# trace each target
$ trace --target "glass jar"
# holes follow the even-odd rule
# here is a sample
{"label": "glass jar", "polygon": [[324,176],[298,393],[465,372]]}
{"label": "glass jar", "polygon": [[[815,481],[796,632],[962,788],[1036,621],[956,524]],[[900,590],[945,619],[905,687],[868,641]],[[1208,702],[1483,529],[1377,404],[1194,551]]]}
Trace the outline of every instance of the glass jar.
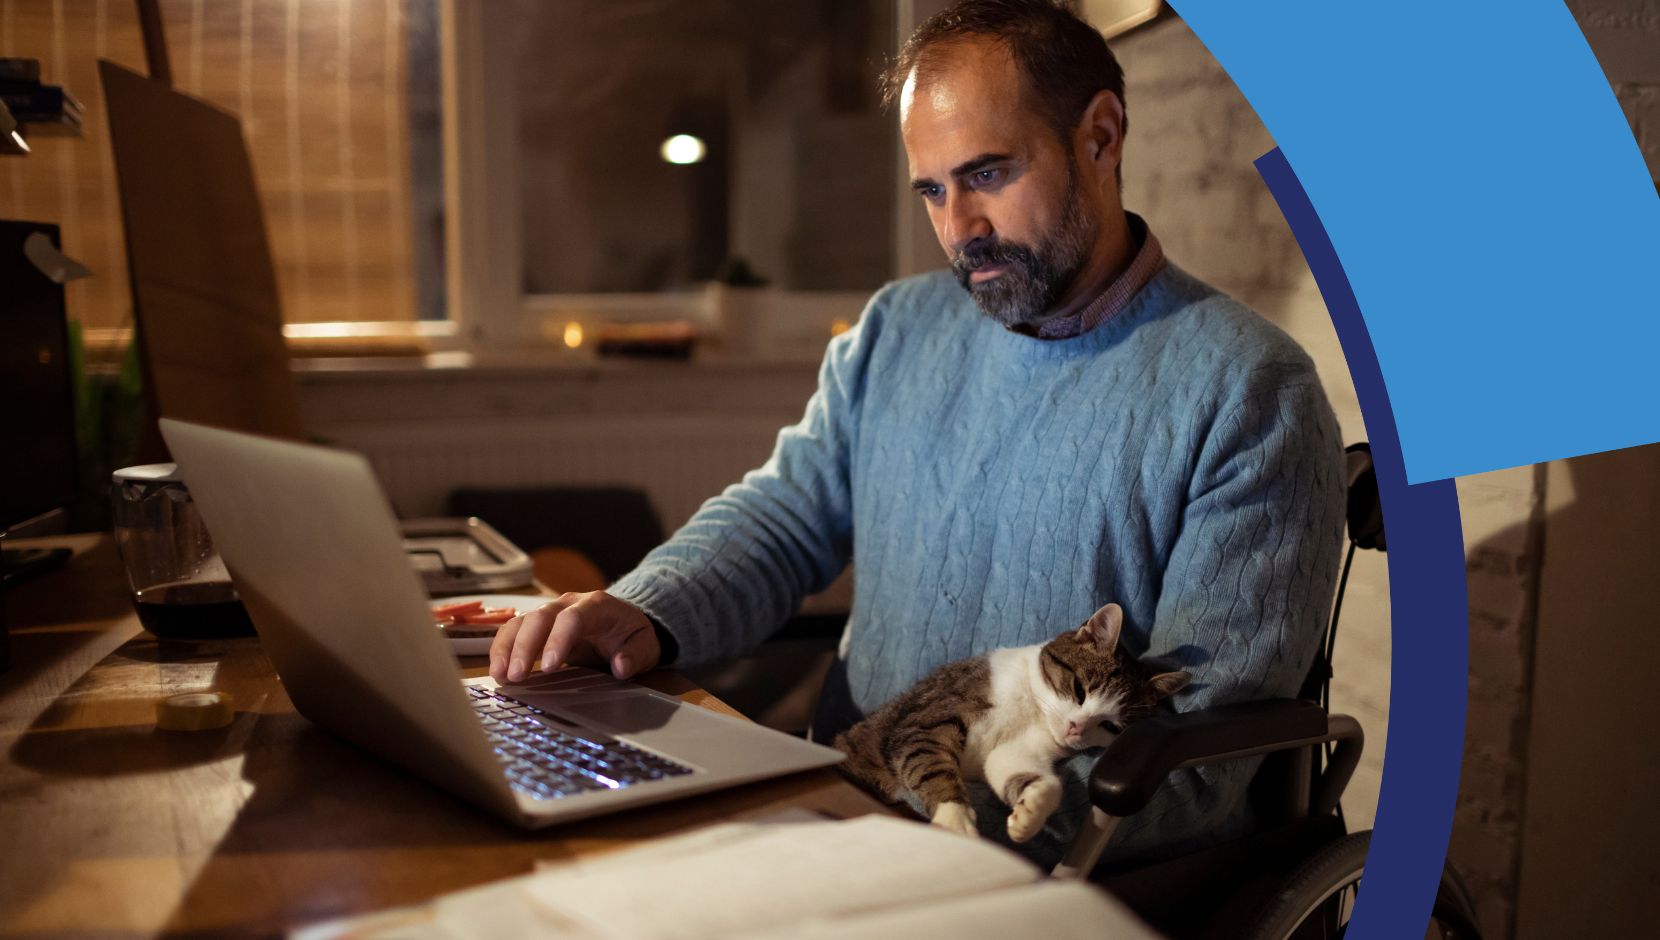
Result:
{"label": "glass jar", "polygon": [[195,639],[254,635],[254,628],[174,463],[128,467],[113,472],[113,512],[115,537],[132,592],[133,601],[142,625],[158,638]]}

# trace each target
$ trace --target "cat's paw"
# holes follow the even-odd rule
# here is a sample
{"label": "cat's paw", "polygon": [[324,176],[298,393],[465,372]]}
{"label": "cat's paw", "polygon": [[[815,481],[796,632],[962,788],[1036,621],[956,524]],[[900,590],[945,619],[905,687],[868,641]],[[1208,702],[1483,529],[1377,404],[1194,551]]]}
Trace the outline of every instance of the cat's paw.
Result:
{"label": "cat's paw", "polygon": [[937,807],[930,822],[934,825],[969,836],[978,836],[975,811],[963,802],[944,802]]}
{"label": "cat's paw", "polygon": [[1007,820],[1007,831],[1012,841],[1025,842],[1037,834],[1058,805],[1061,797],[1061,785],[1053,778],[1041,778],[1025,786],[1013,807]]}

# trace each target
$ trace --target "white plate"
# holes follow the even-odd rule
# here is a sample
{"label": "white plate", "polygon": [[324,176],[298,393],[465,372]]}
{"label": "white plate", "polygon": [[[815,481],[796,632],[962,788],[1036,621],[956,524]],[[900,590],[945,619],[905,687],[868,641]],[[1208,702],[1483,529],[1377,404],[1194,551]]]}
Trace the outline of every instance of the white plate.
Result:
{"label": "white plate", "polygon": [[[525,595],[480,594],[431,599],[429,606],[433,608],[476,601],[482,603],[485,608],[498,608],[511,607],[521,614],[534,610],[553,599],[547,596]],[[488,654],[493,637],[448,639],[453,654],[460,656],[479,656]]]}

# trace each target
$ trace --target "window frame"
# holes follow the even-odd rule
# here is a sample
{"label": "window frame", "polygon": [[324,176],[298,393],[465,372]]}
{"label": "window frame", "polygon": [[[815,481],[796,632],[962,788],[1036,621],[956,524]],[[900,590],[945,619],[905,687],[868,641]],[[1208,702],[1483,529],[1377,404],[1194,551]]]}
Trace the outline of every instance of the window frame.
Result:
{"label": "window frame", "polygon": [[[513,50],[515,24],[501,6],[469,0],[440,0],[447,316],[459,345],[481,349],[554,345],[565,322],[636,321],[685,318],[701,325],[713,325],[711,301],[705,292],[621,293],[527,293],[523,291],[524,238],[520,216],[521,197]],[[892,139],[896,154],[893,273],[896,278],[940,266],[942,257],[924,212],[910,190],[905,158],[895,123]],[[768,294],[783,319],[820,316],[829,307],[841,307],[855,317],[873,291],[775,291]],[[946,6],[949,0],[898,0],[895,48],[926,16]]]}

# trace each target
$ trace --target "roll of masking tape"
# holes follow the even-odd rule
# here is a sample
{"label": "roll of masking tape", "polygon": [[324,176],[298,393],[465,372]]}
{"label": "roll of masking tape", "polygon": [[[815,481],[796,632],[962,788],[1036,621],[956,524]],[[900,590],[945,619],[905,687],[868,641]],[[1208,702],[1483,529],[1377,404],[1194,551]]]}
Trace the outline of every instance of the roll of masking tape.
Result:
{"label": "roll of masking tape", "polygon": [[234,720],[234,709],[230,697],[223,692],[210,691],[178,694],[157,702],[157,728],[175,731],[187,731],[217,729],[228,725]]}

